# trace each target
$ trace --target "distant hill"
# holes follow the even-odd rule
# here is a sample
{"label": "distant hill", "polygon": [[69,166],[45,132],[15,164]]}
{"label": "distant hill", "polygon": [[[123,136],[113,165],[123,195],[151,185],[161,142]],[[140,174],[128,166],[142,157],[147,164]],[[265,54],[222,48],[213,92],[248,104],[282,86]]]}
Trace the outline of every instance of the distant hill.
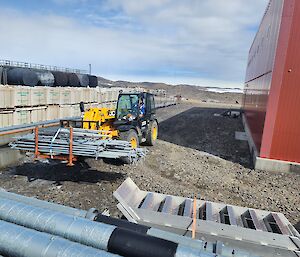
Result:
{"label": "distant hill", "polygon": [[124,87],[133,88],[138,87],[155,90],[158,89],[162,89],[166,90],[167,94],[172,96],[181,95],[183,98],[196,100],[200,101],[215,102],[236,103],[237,102],[241,103],[243,95],[241,89],[236,88],[232,89],[233,88],[209,87],[205,87],[190,85],[183,84],[177,85],[170,85],[165,83],[145,82],[141,82],[117,81],[112,81],[98,76],[98,85],[105,87]]}

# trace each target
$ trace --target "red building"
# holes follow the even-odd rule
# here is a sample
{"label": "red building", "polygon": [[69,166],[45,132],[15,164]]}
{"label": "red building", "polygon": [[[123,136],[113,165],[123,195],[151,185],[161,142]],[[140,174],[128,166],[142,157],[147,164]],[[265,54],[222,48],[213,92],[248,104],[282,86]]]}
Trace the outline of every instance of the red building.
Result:
{"label": "red building", "polygon": [[300,163],[300,0],[270,0],[256,36],[249,52],[248,63],[245,82],[244,109],[245,114],[244,117],[245,126],[250,139],[250,144],[256,157],[256,167],[272,170],[278,170],[282,171],[291,170],[295,163]]}

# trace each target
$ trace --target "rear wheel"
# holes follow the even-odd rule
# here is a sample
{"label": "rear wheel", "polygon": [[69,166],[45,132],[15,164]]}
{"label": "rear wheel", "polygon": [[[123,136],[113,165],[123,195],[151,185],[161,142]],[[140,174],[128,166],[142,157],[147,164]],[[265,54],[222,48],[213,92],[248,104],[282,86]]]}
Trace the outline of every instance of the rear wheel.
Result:
{"label": "rear wheel", "polygon": [[158,125],[157,121],[152,121],[149,125],[146,141],[145,143],[148,145],[153,146],[156,142],[158,135]]}

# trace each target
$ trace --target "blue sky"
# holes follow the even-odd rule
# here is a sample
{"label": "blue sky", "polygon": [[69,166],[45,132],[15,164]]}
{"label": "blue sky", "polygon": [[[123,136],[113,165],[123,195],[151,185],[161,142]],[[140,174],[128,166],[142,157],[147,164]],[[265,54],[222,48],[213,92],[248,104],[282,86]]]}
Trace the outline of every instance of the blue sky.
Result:
{"label": "blue sky", "polygon": [[147,81],[164,82],[174,84],[192,84],[206,86],[243,87],[248,51],[267,4],[269,0],[184,0],[69,0],[46,0],[42,1],[34,0],[14,0],[6,1],[0,0],[1,7],[0,26],[0,34],[2,39],[0,43],[0,59],[7,59],[83,69],[88,69],[88,64],[91,63],[93,73],[114,80]]}

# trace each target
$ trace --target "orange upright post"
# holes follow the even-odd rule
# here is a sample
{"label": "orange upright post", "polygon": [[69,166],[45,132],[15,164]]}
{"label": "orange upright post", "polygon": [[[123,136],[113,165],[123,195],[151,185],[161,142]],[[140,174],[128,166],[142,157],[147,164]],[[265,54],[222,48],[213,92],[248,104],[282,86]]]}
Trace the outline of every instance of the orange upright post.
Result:
{"label": "orange upright post", "polygon": [[196,233],[196,215],[197,211],[196,202],[196,195],[194,196],[193,207],[193,217],[192,232],[192,238],[195,239]]}
{"label": "orange upright post", "polygon": [[38,141],[39,137],[38,133],[39,129],[37,125],[35,128],[35,159],[37,159],[39,155],[38,146]]}
{"label": "orange upright post", "polygon": [[69,160],[67,166],[74,166],[73,161],[73,127],[70,127],[70,135],[69,150]]}

